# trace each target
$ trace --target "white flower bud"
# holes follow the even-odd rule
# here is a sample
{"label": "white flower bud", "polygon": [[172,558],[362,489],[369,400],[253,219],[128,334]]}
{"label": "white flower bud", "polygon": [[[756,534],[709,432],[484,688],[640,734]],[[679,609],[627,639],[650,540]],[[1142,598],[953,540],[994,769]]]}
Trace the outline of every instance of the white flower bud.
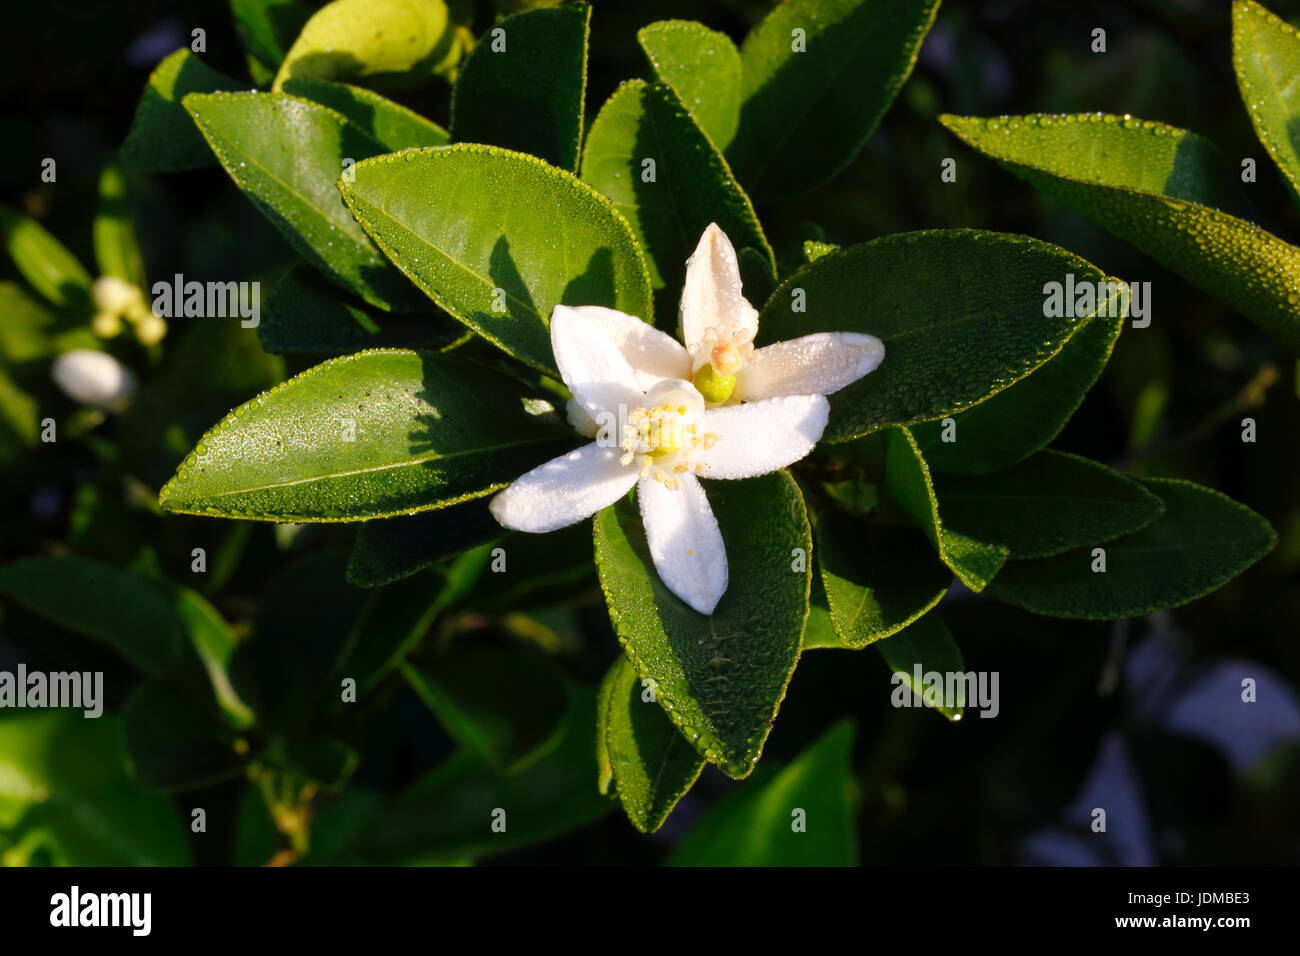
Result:
{"label": "white flower bud", "polygon": [[132,372],[107,353],[85,349],[75,349],[59,356],[52,366],[52,377],[56,384],[73,400],[86,405],[111,411],[120,411],[125,407],[136,386],[136,380]]}
{"label": "white flower bud", "polygon": [[113,312],[101,311],[95,314],[92,320],[92,329],[96,335],[102,338],[112,338],[120,334],[123,329],[123,322],[119,314]]}
{"label": "white flower bud", "polygon": [[125,313],[142,299],[140,290],[132,284],[120,278],[112,276],[103,276],[94,281],[92,296],[95,306],[101,311],[120,315]]}

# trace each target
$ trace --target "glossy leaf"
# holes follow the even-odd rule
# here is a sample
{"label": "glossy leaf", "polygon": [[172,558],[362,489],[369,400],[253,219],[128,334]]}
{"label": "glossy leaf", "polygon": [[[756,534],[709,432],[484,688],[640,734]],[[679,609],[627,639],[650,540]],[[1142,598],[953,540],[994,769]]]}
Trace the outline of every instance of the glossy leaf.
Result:
{"label": "glossy leaf", "polygon": [[1294,352],[1300,350],[1300,249],[1230,213],[1222,193],[1226,175],[1214,147],[1194,134],[1158,123],[1098,114],[1009,117],[987,120],[971,117],[942,116],[942,122],[968,145],[987,154],[1051,198],[1056,198],[1248,317]]}
{"label": "glossy leaf", "polygon": [[334,0],[313,14],[303,27],[277,72],[273,88],[279,90],[287,80],[297,78],[341,80],[359,77],[382,77],[392,74],[411,74],[429,76],[449,70],[460,56],[453,26],[444,0]]}
{"label": "glossy leaf", "polygon": [[[854,723],[844,720],[833,726],[779,773],[765,781],[753,781],[711,808],[681,840],[667,862],[675,866],[855,866],[859,860],[854,820],[859,796],[850,761],[854,735]],[[804,829],[793,827],[795,819],[803,819]]]}
{"label": "glossy leaf", "polygon": [[327,356],[350,354],[367,349],[397,347],[440,351],[468,333],[460,326],[435,313],[430,303],[428,313],[397,316],[372,311],[339,295],[337,289],[306,266],[297,266],[275,281],[262,304],[257,336],[263,348],[272,353],[301,353]]}
{"label": "glossy leaf", "polygon": [[734,137],[739,123],[742,92],[742,66],[739,52],[728,36],[694,21],[667,20],[650,24],[638,32],[637,39],[648,59],[657,82],[670,86],[718,150],[726,150]]}
{"label": "glossy leaf", "polygon": [[360,160],[384,150],[338,112],[316,103],[282,94],[250,93],[189,94],[184,103],[230,176],[256,206],[307,260],[344,288],[353,291],[380,308],[411,311],[427,307],[421,295],[392,268],[348,212],[335,186],[345,167],[344,159]]}
{"label": "glossy leaf", "polygon": [[237,35],[250,61],[250,68],[255,63],[261,76],[258,80],[260,85],[270,81],[285,57],[294,40],[315,11],[311,6],[301,0],[230,0],[231,13]]}
{"label": "glossy leaf", "polygon": [[[935,470],[967,474],[983,474],[1013,465],[1051,444],[1080,405],[1108,361],[1125,319],[1098,315],[1085,323],[1053,358],[1025,378],[955,417],[951,428],[942,421],[921,422],[910,427],[929,465]],[[944,441],[945,431],[952,439]]]}
{"label": "glossy leaf", "polygon": [[449,355],[378,349],[324,362],[238,408],[204,437],[160,494],[160,504],[169,511],[284,521],[349,521],[429,510],[490,493],[568,446],[558,440],[564,431],[539,420],[514,382],[477,364]]}
{"label": "glossy leaf", "polygon": [[33,219],[4,206],[0,206],[0,228],[7,251],[21,274],[34,289],[57,307],[79,313],[88,313],[91,303],[91,277],[79,260],[58,240]]}
{"label": "glossy leaf", "polygon": [[443,309],[510,354],[542,370],[554,372],[547,324],[555,304],[602,305],[648,319],[653,315],[647,268],[629,226],[606,199],[572,176],[531,157],[486,146],[462,145],[379,157],[357,164],[352,182],[342,182],[341,189],[353,213],[390,259]]}
{"label": "glossy leaf", "polygon": [[[717,222],[738,250],[752,249],[761,254],[768,276],[775,275],[774,257],[747,196],[736,183],[726,163],[670,88],[635,80],[622,84],[604,105],[591,127],[583,155],[582,178],[608,197],[628,221],[647,254],[655,289],[668,289],[667,299],[675,307],[680,295],[686,264],[708,224]],[[655,161],[653,181],[645,182],[645,160]]]}
{"label": "glossy leaf", "polygon": [[144,90],[122,150],[123,159],[139,169],[161,172],[187,170],[216,164],[213,153],[182,104],[183,97],[191,93],[208,93],[246,88],[247,84],[210,68],[186,46],[166,57],[153,71]]}
{"label": "glossy leaf", "polygon": [[938,603],[950,586],[952,573],[936,557],[932,546],[914,528],[875,526],[843,512],[823,512],[817,524],[817,556],[833,628],[844,646],[858,649],[902,630]]}
{"label": "glossy leaf", "polygon": [[422,664],[402,667],[407,681],[458,744],[504,772],[516,772],[535,763],[558,744],[571,705],[569,684],[550,662],[536,653],[491,647],[456,647]]}
{"label": "glossy leaf", "polygon": [[[180,814],[169,798],[146,790],[127,775],[121,721],[111,713],[89,721],[73,711],[6,712],[0,719],[0,828],[12,822],[26,849],[11,847],[0,853],[0,862],[8,866],[28,862],[25,855],[34,851],[49,864],[76,866],[181,866],[193,863]],[[3,819],[13,813],[14,821]]]}
{"label": "glossy leaf", "polygon": [[1291,186],[1294,195],[1300,196],[1300,143],[1297,139],[1297,128],[1300,124],[1300,92],[1294,80],[1300,72],[1300,31],[1253,0],[1235,0],[1233,7],[1233,59],[1238,85],[1258,137]]}
{"label": "glossy leaf", "polygon": [[1180,479],[1140,479],[1165,505],[1163,516],[1145,528],[1105,544],[1105,573],[1093,570],[1096,560],[1091,549],[1076,550],[1035,561],[1014,562],[1006,567],[989,590],[993,595],[1034,613],[1060,617],[1106,620],[1134,617],[1185,604],[1212,591],[1248,568],[1274,547],[1277,535],[1266,521],[1250,509],[1213,490]]}
{"label": "glossy leaf", "polygon": [[976,592],[982,591],[999,571],[1010,552],[1006,545],[978,540],[947,527],[941,515],[929,469],[910,431],[901,427],[890,431],[886,438],[885,480],[888,487],[903,509],[928,536],[943,561],[967,587]]}
{"label": "glossy leaf", "polygon": [[489,511],[485,500],[477,499],[421,514],[366,522],[359,529],[347,572],[349,581],[363,587],[379,587],[409,576],[433,564],[504,535],[505,531]]}
{"label": "glossy leaf", "polygon": [[1040,452],[1011,467],[987,476],[935,475],[934,484],[945,526],[978,540],[1007,546],[1011,559],[1041,558],[1087,545],[1097,544],[1138,530],[1157,520],[1164,510],[1160,498],[1137,481],[1096,462],[1077,456],[1051,450]]}
{"label": "glossy leaf", "polygon": [[628,499],[599,513],[594,521],[597,563],[612,621],[625,650],[641,677],[655,681],[657,699],[689,741],[709,760],[733,777],[743,777],[753,770],[798,659],[807,611],[810,575],[805,560],[799,572],[793,549],[811,550],[810,532],[800,492],[788,474],[779,472],[746,481],[707,482],[705,487],[726,544],[730,584],[712,616],[694,611],[666,588],[651,563],[638,509]]}
{"label": "glossy leaf", "polygon": [[620,656],[608,675],[607,709],[598,714],[598,753],[601,743],[605,747],[613,780],[624,809],[634,826],[643,833],[654,832],[660,828],[682,796],[691,788],[706,764],[695,748],[689,744],[653,699],[646,700],[647,691],[627,657]]}
{"label": "glossy leaf", "polygon": [[[885,359],[874,372],[830,397],[832,412],[824,439],[843,441],[895,425],[939,419],[975,405],[1025,377],[1055,355],[1082,324],[1081,318],[1044,317],[1044,284],[1074,274],[1076,283],[1108,281],[1095,267],[1058,247],[1025,237],[972,230],[940,230],[893,235],[822,255],[787,279],[765,304],[760,317],[759,343],[794,338],[807,333],[839,330],[872,333],[885,343]],[[1117,307],[1118,285],[1099,304],[1098,311]]]}
{"label": "glossy leaf", "polygon": [[440,146],[449,143],[449,133],[435,123],[394,101],[362,87],[318,79],[292,79],[282,85],[285,93],[311,100],[333,109],[362,131],[385,153],[411,147]]}
{"label": "glossy leaf", "polygon": [[95,254],[100,274],[120,278],[144,290],[148,287],[144,264],[136,235],[135,219],[127,192],[127,184],[120,167],[110,163],[101,170],[99,185],[99,203],[93,225],[93,235]]}
{"label": "glossy leaf", "polygon": [[585,2],[523,12],[500,21],[474,47],[458,77],[452,97],[452,136],[456,142],[482,143],[528,153],[566,170],[576,171],[582,137],[590,8]]}
{"label": "glossy leaf", "polygon": [[871,135],[909,75],[922,42],[936,14],[940,0],[784,0],[747,35],[742,47],[744,90],[739,130],[727,153],[742,183],[755,195],[765,197],[803,193],[831,179],[852,160]]}
{"label": "glossy leaf", "polygon": [[[932,613],[925,615],[902,631],[875,646],[896,676],[895,694],[908,692],[923,701],[927,699],[924,675],[928,673],[949,674],[965,672],[964,658],[949,629],[938,615]],[[963,713],[965,701],[950,702],[942,695],[933,699],[933,707],[950,720],[960,720]],[[916,676],[918,667],[923,679],[918,683]],[[957,687],[964,691],[964,684]]]}

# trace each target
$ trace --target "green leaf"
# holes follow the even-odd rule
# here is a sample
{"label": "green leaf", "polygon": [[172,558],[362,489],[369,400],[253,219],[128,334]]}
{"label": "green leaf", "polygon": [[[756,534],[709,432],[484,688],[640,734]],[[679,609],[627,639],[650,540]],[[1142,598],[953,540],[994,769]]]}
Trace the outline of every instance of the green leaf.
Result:
{"label": "green leaf", "polygon": [[571,703],[571,687],[558,670],[545,658],[535,652],[482,646],[461,646],[423,664],[402,666],[404,677],[459,746],[474,753],[499,770],[511,774],[534,764],[558,744]]}
{"label": "green leaf", "polygon": [[454,597],[455,582],[444,582],[435,574],[424,574],[411,577],[393,586],[371,593],[363,616],[358,623],[356,635],[338,668],[339,675],[355,680],[358,692],[363,693],[372,689],[417,646],[438,616]]}
{"label": "green leaf", "polygon": [[698,778],[705,764],[694,747],[688,743],[652,697],[647,701],[635,668],[625,657],[620,657],[606,679],[609,683],[607,709],[598,714],[598,750],[603,743],[614,782],[624,809],[634,826],[643,833],[654,832],[661,827],[677,803]]}
{"label": "green leaf", "polygon": [[993,595],[1028,611],[1057,617],[1109,620],[1138,616],[1187,603],[1211,592],[1255,563],[1276,544],[1276,534],[1266,521],[1250,509],[1213,490],[1182,480],[1149,478],[1140,481],[1164,502],[1165,514],[1145,528],[1105,545],[1105,573],[1093,571],[1095,559],[1091,550],[1072,551],[1044,559],[1009,563],[989,590]]}
{"label": "green leaf", "polygon": [[940,120],[967,144],[988,155],[1051,198],[1057,199],[1248,317],[1292,351],[1300,352],[1300,279],[1300,249],[1224,210],[1223,185],[1228,179],[1214,146],[1196,135],[1162,123],[1098,114],[1056,116],[1040,115],[991,119],[945,116]]}
{"label": "green leaf", "polygon": [[331,279],[379,308],[412,311],[427,307],[427,303],[387,262],[346,209],[335,186],[345,167],[344,160],[360,160],[383,150],[338,112],[310,101],[279,94],[250,92],[238,93],[189,94],[183,102],[232,179],[302,255]]}
{"label": "green leaf", "polygon": [[1092,460],[1048,449],[993,475],[935,475],[934,484],[945,526],[982,541],[1006,546],[1012,560],[1046,557],[1083,546],[1097,544],[1138,530],[1158,519],[1164,509],[1160,499],[1135,480]]}
{"label": "green leaf", "polygon": [[[875,372],[831,396],[832,414],[824,438],[841,442],[885,428],[942,418],[979,403],[1028,375],[1055,355],[1088,317],[1044,317],[1044,284],[1073,273],[1077,282],[1111,282],[1096,267],[1055,246],[1026,237],[973,230],[940,230],[893,235],[822,255],[787,279],[765,304],[760,317],[760,339],[765,343],[815,332],[844,330],[874,334],[885,343],[885,359]],[[1115,309],[1121,285],[1115,283],[1097,306],[1098,313]]]}
{"label": "green leaf", "polygon": [[1233,7],[1233,62],[1241,95],[1249,113],[1257,136],[1291,186],[1293,196],[1300,197],[1300,143],[1297,139],[1297,128],[1300,124],[1300,93],[1294,81],[1300,70],[1300,31],[1252,0],[1235,0]]}
{"label": "green leaf", "polygon": [[923,422],[911,427],[929,465],[936,470],[968,474],[983,474],[1013,465],[1050,444],[1073,415],[1107,363],[1125,321],[1121,316],[1091,318],[1070,338],[1059,353],[1027,377],[955,417],[950,433],[954,440],[943,441],[947,428],[942,421]]}
{"label": "green leaf", "polygon": [[727,547],[730,584],[713,614],[705,617],[689,607],[667,589],[652,566],[637,506],[626,500],[599,513],[595,520],[596,557],[601,583],[618,636],[640,676],[654,681],[659,702],[702,755],[732,777],[745,777],[756,763],[799,656],[808,606],[809,570],[795,571],[795,548],[811,551],[811,538],[801,494],[790,475],[780,472],[746,481],[707,483],[708,495]]}
{"label": "green leaf", "polygon": [[744,91],[739,130],[727,153],[741,182],[755,195],[765,197],[803,193],[833,178],[854,158],[875,129],[912,70],[920,45],[935,17],[940,0],[784,0],[751,31],[742,45]]}
{"label": "green leaf", "polygon": [[921,534],[910,528],[872,525],[852,515],[839,511],[822,513],[817,523],[817,556],[833,629],[844,646],[859,649],[902,630],[937,604],[949,588],[952,573],[935,557],[934,550]]}
{"label": "green leaf", "polygon": [[252,63],[256,63],[268,82],[284,59],[295,38],[314,12],[312,7],[298,0],[230,0],[231,13],[240,42]]}
{"label": "green leaf", "polygon": [[[439,864],[483,857],[551,838],[595,820],[610,809],[610,802],[598,793],[591,753],[595,717],[594,694],[587,689],[579,692],[556,748],[536,764],[515,774],[499,774],[474,753],[462,750],[384,805],[357,850],[364,862],[391,864]],[[493,831],[494,812],[506,812],[504,832]]]}
{"label": "green leaf", "polygon": [[101,172],[99,184],[99,204],[93,224],[93,236],[96,259],[101,275],[114,276],[133,284],[142,290],[148,288],[144,264],[136,237],[134,217],[127,192],[127,184],[121,170],[116,164],[106,164]]}
{"label": "green leaf", "polygon": [[147,682],[137,686],[124,704],[123,719],[127,752],[135,778],[151,788],[171,791],[209,786],[238,775],[248,759],[236,751],[232,735],[216,715],[184,691],[157,683]]}
{"label": "green leaf", "polygon": [[264,349],[274,354],[299,353],[322,355],[343,355],[368,349],[395,347],[432,350],[445,348],[468,334],[462,327],[434,313],[432,304],[428,304],[428,314],[401,316],[374,313],[340,296],[337,289],[306,266],[296,266],[274,283],[263,304],[256,334]]}
{"label": "green leaf", "polygon": [[347,572],[349,581],[363,587],[379,587],[407,577],[431,565],[502,536],[507,533],[491,514],[485,500],[478,499],[421,514],[366,522],[359,528]]}
{"label": "green leaf", "polygon": [[186,47],[182,47],[163,60],[150,75],[122,148],[123,160],[140,169],[159,172],[172,172],[209,166],[214,163],[213,153],[181,103],[187,94],[238,90],[249,85],[210,68]]}
{"label": "green leaf", "polygon": [[[90,721],[70,711],[11,712],[0,718],[0,829],[14,822],[21,839],[29,839],[53,864],[76,866],[179,866],[192,864],[184,826],[174,804],[166,797],[143,789],[127,775],[121,722],[111,713]],[[20,846],[0,852],[0,865],[27,863]],[[13,811],[17,820],[5,819]]]}
{"label": "green leaf", "polygon": [[590,7],[583,2],[521,13],[503,20],[477,43],[458,77],[452,96],[452,136],[456,142],[482,143],[528,153],[565,170],[576,171],[582,138]]}
{"label": "green leaf", "polygon": [[630,228],[605,198],[577,179],[534,158],[486,146],[464,145],[415,151],[363,161],[355,167],[353,181],[340,185],[351,211],[392,261],[443,309],[510,354],[542,370],[555,374],[547,327],[555,304],[608,306],[650,320],[653,307],[645,262]]}
{"label": "green leaf", "polygon": [[[924,701],[926,692],[924,676],[928,672],[945,674],[965,672],[964,658],[949,629],[937,614],[927,614],[912,624],[905,630],[875,645],[886,663],[897,676],[899,684]],[[941,695],[934,699],[932,706],[950,720],[960,720],[964,710],[964,700],[951,704]],[[918,668],[923,679],[918,683],[915,676]],[[959,693],[964,694],[965,685],[958,682]]]}
{"label": "green leaf", "polygon": [[280,732],[303,724],[311,715],[357,638],[368,598],[367,593],[343,581],[345,555],[334,551],[318,551],[297,559],[269,582],[254,620],[252,638],[239,647],[233,667],[241,691],[245,685],[263,726]]}
{"label": "green leaf", "polygon": [[23,449],[35,445],[40,430],[38,402],[16,385],[5,366],[0,365],[0,463],[8,464],[22,458]]}
{"label": "green leaf", "polygon": [[283,521],[347,521],[421,512],[488,494],[563,450],[562,430],[542,423],[515,382],[476,364],[451,355],[377,349],[327,361],[237,408],[205,436],[159,495],[163,508],[176,512]]}
{"label": "green leaf", "polygon": [[193,647],[207,673],[216,702],[230,724],[239,729],[247,729],[254,721],[253,714],[235,690],[230,679],[229,668],[239,643],[230,627],[211,604],[195,591],[174,586],[171,590],[175,609],[183,621]]}
{"label": "green leaf", "polygon": [[803,641],[803,650],[829,648],[842,649],[846,647],[834,629],[828,602],[821,575],[814,575],[810,595],[809,616],[805,626]]}
{"label": "green leaf", "polygon": [[18,270],[34,289],[57,307],[79,313],[88,313],[91,307],[91,277],[79,260],[58,240],[33,219],[0,204],[0,227],[7,250]]}
{"label": "green leaf", "polygon": [[[681,840],[667,862],[675,866],[855,866],[858,861],[858,842],[855,825],[858,795],[851,764],[854,724],[846,719],[834,725],[775,776],[764,782],[752,781],[710,809]],[[799,810],[806,830],[794,827]]]}
{"label": "green leaf", "polygon": [[671,87],[718,150],[725,150],[734,138],[739,122],[742,91],[742,66],[739,52],[728,36],[694,21],[668,20],[650,24],[639,31],[637,37],[658,82]]}
{"label": "green leaf", "polygon": [[888,488],[904,510],[928,536],[943,561],[967,587],[976,592],[982,591],[999,571],[1008,556],[1008,548],[1004,545],[977,540],[947,527],[942,519],[928,466],[910,431],[902,426],[891,430],[886,437],[885,477]]}
{"label": "green leaf", "polygon": [[24,363],[50,356],[54,350],[54,337],[57,326],[55,316],[46,305],[29,294],[25,288],[16,282],[0,281],[0,315],[4,315],[4,321],[0,323],[0,356],[16,367]]}
{"label": "green leaf", "polygon": [[165,592],[145,577],[93,559],[70,557],[27,557],[0,567],[0,593],[16,604],[41,617],[74,632],[108,644],[144,673],[164,679],[199,680],[204,679],[181,620]]}
{"label": "green leaf", "polygon": [[282,85],[285,93],[311,100],[333,109],[366,134],[384,153],[411,147],[447,145],[450,135],[438,125],[396,102],[365,88],[318,79],[293,79]]}
{"label": "green leaf", "polygon": [[[602,108],[592,126],[583,155],[582,178],[610,198],[629,223],[648,256],[653,286],[668,289],[667,300],[675,305],[680,296],[686,262],[709,223],[717,222],[738,249],[756,249],[769,276],[775,276],[775,260],[748,198],[735,181],[725,161],[669,87],[632,80],[621,85]],[[653,182],[644,181],[646,159],[655,160]]]}
{"label": "green leaf", "polygon": [[455,40],[455,31],[444,0],[333,0],[311,16],[292,45],[276,75],[273,89],[279,90],[287,80],[296,78],[341,80],[359,77],[384,77],[391,74],[435,75],[453,67],[461,51]]}

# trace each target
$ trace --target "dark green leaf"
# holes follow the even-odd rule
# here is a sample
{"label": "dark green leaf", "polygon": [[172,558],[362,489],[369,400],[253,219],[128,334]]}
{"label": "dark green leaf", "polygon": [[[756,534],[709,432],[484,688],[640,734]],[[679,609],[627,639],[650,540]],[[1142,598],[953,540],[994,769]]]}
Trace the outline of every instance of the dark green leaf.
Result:
{"label": "dark green leaf", "polygon": [[1073,455],[1050,450],[1037,453],[1018,464],[988,476],[935,475],[934,484],[945,526],[981,541],[1007,546],[1011,559],[1039,558],[1098,543],[1139,530],[1157,519],[1164,509],[1160,499],[1136,481],[1101,464]]}
{"label": "dark green leaf", "polygon": [[354,214],[394,263],[446,311],[506,351],[541,370],[554,372],[547,324],[555,304],[608,306],[650,320],[653,309],[646,265],[631,230],[606,199],[579,180],[532,157],[484,146],[463,145],[407,152],[362,162],[355,168],[353,181],[342,183],[343,194]]}
{"label": "dark green leaf", "polygon": [[[942,230],[893,235],[823,255],[784,281],[761,311],[759,336],[764,343],[816,332],[841,330],[871,333],[885,342],[885,359],[875,372],[831,396],[832,413],[825,438],[842,442],[895,424],[909,424],[941,418],[975,405],[1025,377],[1055,355],[1087,318],[1044,317],[1044,284],[1074,274],[1076,283],[1109,281],[1095,267],[1056,246],[1020,236],[971,230]],[[1097,306],[1098,312],[1118,306],[1119,285],[1115,285]],[[792,311],[802,302],[807,312]]]}
{"label": "dark green leaf", "polygon": [[948,590],[952,573],[935,557],[934,548],[913,528],[872,525],[844,512],[822,512],[817,523],[817,555],[832,624],[844,646],[858,649],[902,630],[934,606]]}
{"label": "dark green leaf", "polygon": [[[920,618],[901,632],[875,645],[883,658],[895,674],[898,687],[903,687],[924,701],[926,692],[924,675],[928,673],[949,674],[963,673],[965,669],[964,658],[949,629],[937,614],[931,613]],[[950,720],[961,720],[966,700],[950,702],[942,695],[934,698],[933,707]],[[920,683],[915,679],[918,667],[922,677]],[[965,684],[958,684],[959,692],[964,694]]]}
{"label": "dark green leaf", "polygon": [[378,349],[334,359],[317,366],[240,407],[205,436],[159,495],[163,508],[178,512],[288,521],[349,521],[429,510],[490,493],[563,450],[562,431],[538,418],[537,409],[510,379],[454,355]]}
{"label": "dark green leaf", "polygon": [[124,160],[143,170],[165,172],[185,170],[213,165],[215,161],[212,151],[182,105],[182,98],[191,93],[208,93],[246,88],[247,84],[212,69],[205,64],[186,46],[169,55],[155,68],[146,85],[122,150]]}
{"label": "dark green leaf", "polygon": [[982,474],[1012,465],[1051,443],[1082,402],[1085,395],[1100,375],[1123,326],[1124,318],[1099,316],[1091,319],[1071,337],[1059,353],[1029,376],[956,416],[948,432],[954,440],[944,441],[946,427],[942,421],[921,422],[911,428],[930,466],[936,470],[968,474]]}
{"label": "dark green leaf", "polygon": [[[685,265],[709,223],[718,223],[737,249],[754,249],[760,254],[769,277],[776,271],[773,255],[747,196],[736,183],[726,163],[669,87],[634,80],[623,84],[606,102],[593,124],[583,153],[582,178],[610,198],[630,224],[647,254],[655,289],[668,289],[667,300],[675,305],[680,296]],[[646,160],[654,160],[653,180],[647,182]]]}
{"label": "dark green leaf", "polygon": [[452,98],[452,135],[456,142],[482,143],[529,153],[565,170],[576,171],[582,137],[590,7],[583,2],[521,13],[503,20],[477,43],[457,79]]}
{"label": "dark green leaf", "polygon": [[348,581],[363,587],[379,587],[409,576],[433,564],[504,535],[505,531],[490,513],[485,500],[480,499],[421,514],[366,522],[359,530],[348,568]]}
{"label": "dark green leaf", "polygon": [[18,270],[33,288],[57,307],[79,313],[88,313],[91,305],[91,277],[79,260],[60,242],[33,219],[0,204],[0,227],[7,250]]}
{"label": "dark green leaf", "polygon": [[784,0],[750,32],[742,47],[744,93],[739,130],[727,153],[741,181],[753,194],[764,197],[802,193],[831,179],[853,159],[874,130],[910,73],[920,46],[936,14],[940,0]]}
{"label": "dark green leaf", "polygon": [[1012,562],[1000,574],[990,589],[995,596],[1035,613],[1059,617],[1110,620],[1138,616],[1185,604],[1214,590],[1256,562],[1274,546],[1277,535],[1264,519],[1248,508],[1208,488],[1180,480],[1150,478],[1141,481],[1164,502],[1164,514],[1146,528],[1105,544],[1105,572],[1093,571],[1096,559],[1091,550],[1078,550],[1035,561]]}
{"label": "dark green leaf", "polygon": [[[654,680],[657,699],[683,733],[707,759],[735,778],[747,775],[756,763],[799,656],[808,605],[810,533],[800,491],[787,473],[780,472],[740,482],[708,482],[706,488],[727,548],[730,584],[712,616],[694,611],[668,590],[652,566],[637,506],[626,500],[599,513],[594,521],[597,563],[614,627],[640,676]],[[799,563],[795,549],[803,549],[804,561]]]}
{"label": "dark green leaf", "polygon": [[1043,192],[1127,241],[1206,292],[1233,306],[1293,351],[1300,352],[1300,283],[1300,249],[1226,211],[1223,194],[1226,177],[1222,162],[1211,144],[1194,134],[1159,123],[1101,114],[1009,117],[994,119],[942,116],[943,123],[970,146],[985,153]]}
{"label": "dark green leaf", "polygon": [[335,110],[368,136],[385,153],[410,147],[439,146],[449,143],[449,134],[436,124],[402,105],[365,88],[318,79],[293,79],[283,85],[284,92],[311,100]]}
{"label": "dark green leaf", "polygon": [[215,713],[183,691],[157,683],[143,683],[134,690],[125,704],[123,718],[127,751],[135,778],[151,788],[165,790],[193,789],[214,784],[239,774],[247,759],[236,751],[232,735]]}
{"label": "dark green leaf", "polygon": [[269,81],[283,61],[294,40],[314,11],[311,6],[299,0],[230,0],[231,12],[238,37],[250,60],[259,66],[265,79]]}
{"label": "dark green leaf", "polygon": [[414,311],[428,307],[423,298],[391,267],[349,213],[335,185],[346,169],[345,160],[358,161],[384,150],[341,114],[317,103],[280,94],[248,93],[189,94],[183,102],[229,175],[257,207],[307,260],[344,288],[380,308]]}
{"label": "dark green leaf", "polygon": [[620,800],[631,822],[642,832],[649,833],[659,829],[683,795],[691,788],[706,764],[694,747],[688,743],[649,693],[626,657],[621,656],[606,679],[610,684],[606,710],[598,716],[598,748],[603,743]]}
{"label": "dark green leaf", "polygon": [[355,679],[358,692],[368,692],[419,643],[438,615],[454,596],[454,586],[433,574],[423,574],[408,578],[397,584],[372,593],[357,629],[357,635],[339,669],[341,677]]}

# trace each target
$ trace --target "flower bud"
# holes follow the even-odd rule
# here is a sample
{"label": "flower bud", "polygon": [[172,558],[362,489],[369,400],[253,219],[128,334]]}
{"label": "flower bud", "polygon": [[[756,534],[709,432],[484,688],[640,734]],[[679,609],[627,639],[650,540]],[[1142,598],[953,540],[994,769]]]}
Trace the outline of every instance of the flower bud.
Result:
{"label": "flower bud", "polygon": [[102,276],[95,280],[92,291],[92,298],[98,310],[119,315],[126,313],[142,299],[142,294],[136,286],[120,278],[113,276]]}
{"label": "flower bud", "polygon": [[56,384],[73,400],[86,405],[110,411],[120,411],[125,407],[136,386],[134,374],[108,353],[84,349],[75,349],[59,356],[52,365],[52,377]]}

